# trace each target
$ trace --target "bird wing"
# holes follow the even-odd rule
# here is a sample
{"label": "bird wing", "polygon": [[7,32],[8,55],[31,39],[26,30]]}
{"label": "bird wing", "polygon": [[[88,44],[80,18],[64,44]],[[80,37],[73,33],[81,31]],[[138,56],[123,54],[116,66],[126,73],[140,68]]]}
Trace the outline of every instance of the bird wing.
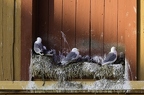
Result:
{"label": "bird wing", "polygon": [[70,52],[66,57],[66,61],[70,61],[73,60],[77,58],[77,54],[74,52]]}
{"label": "bird wing", "polygon": [[107,62],[114,61],[116,58],[117,57],[116,54],[112,53],[109,53],[106,57],[104,61],[105,62]]}
{"label": "bird wing", "polygon": [[34,43],[34,51],[37,53],[43,52],[43,47],[41,43],[37,44],[38,43]]}

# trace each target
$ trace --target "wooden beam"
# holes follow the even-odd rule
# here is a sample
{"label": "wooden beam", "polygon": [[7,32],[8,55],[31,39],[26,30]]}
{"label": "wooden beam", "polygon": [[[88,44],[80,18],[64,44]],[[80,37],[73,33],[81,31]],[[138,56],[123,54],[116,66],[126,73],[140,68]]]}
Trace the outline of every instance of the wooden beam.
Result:
{"label": "wooden beam", "polygon": [[19,81],[20,79],[20,70],[21,64],[20,63],[21,57],[20,53],[21,55],[21,47],[20,49],[21,43],[21,31],[20,33],[21,29],[21,0],[15,0],[15,16],[14,14],[15,18],[14,16],[15,21],[15,25],[14,28],[15,26],[14,30],[15,34],[14,32],[14,79],[15,81]]}
{"label": "wooden beam", "polygon": [[[58,82],[56,81],[46,81],[46,82],[45,86],[42,86],[43,82],[41,81],[0,81],[0,93],[74,93],[72,94],[80,93],[78,94],[87,93],[100,93],[98,94],[103,93],[103,94],[105,93],[114,94],[118,93],[121,94],[134,93],[132,94],[137,93],[142,93],[140,94],[144,93],[144,81],[126,81],[123,83],[125,83],[122,89],[96,89],[96,90],[92,88],[86,89],[70,89],[68,88],[62,89],[59,87],[58,89],[56,86]],[[93,84],[96,81],[77,81],[75,82],[80,83],[82,82],[83,85],[89,85],[89,86]]]}
{"label": "wooden beam", "polygon": [[29,70],[30,58],[30,51],[32,47],[32,1],[34,0],[21,0],[21,80],[28,80],[29,78],[28,79],[29,74]]}
{"label": "wooden beam", "polygon": [[144,0],[140,0],[140,20],[139,18],[140,22],[140,52],[139,50],[140,56],[140,61],[139,64],[140,62],[139,67],[139,78],[140,80],[144,80],[144,69],[143,71],[144,65]]}

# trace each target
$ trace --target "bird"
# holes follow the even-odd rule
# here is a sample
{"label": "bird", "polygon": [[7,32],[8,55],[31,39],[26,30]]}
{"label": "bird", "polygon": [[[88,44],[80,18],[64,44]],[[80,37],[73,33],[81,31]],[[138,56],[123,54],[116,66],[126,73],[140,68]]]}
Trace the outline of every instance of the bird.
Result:
{"label": "bird", "polygon": [[34,43],[34,51],[35,53],[40,55],[44,55],[44,51],[46,51],[47,50],[45,46],[43,46],[42,41],[43,40],[39,37],[37,37],[37,39]]}
{"label": "bird", "polygon": [[61,65],[66,65],[72,62],[76,62],[76,61],[79,57],[79,50],[77,48],[73,48],[71,51],[72,52],[70,52],[65,56],[67,57],[64,57],[61,61]]}
{"label": "bird", "polygon": [[103,61],[101,65],[104,65],[114,63],[117,59],[117,54],[116,47],[112,46],[114,47],[111,47],[111,51],[108,53],[106,57]]}
{"label": "bird", "polygon": [[115,64],[120,64],[124,65],[125,63],[125,53],[124,52],[120,52],[118,56],[116,62],[115,60]]}

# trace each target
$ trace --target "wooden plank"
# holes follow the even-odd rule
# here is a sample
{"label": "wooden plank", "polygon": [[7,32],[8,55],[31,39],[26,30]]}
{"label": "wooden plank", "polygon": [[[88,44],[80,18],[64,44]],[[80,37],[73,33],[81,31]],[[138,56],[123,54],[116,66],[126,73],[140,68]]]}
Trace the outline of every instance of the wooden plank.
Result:
{"label": "wooden plank", "polygon": [[37,36],[38,37],[41,37],[42,39],[42,41],[43,45],[48,46],[47,40],[48,38],[47,34],[48,32],[48,22],[49,24],[48,19],[48,15],[49,17],[48,13],[49,13],[48,9],[49,5],[48,7],[49,3],[48,5],[49,0],[37,0],[37,5],[38,3],[37,7],[36,5],[37,9],[36,11],[38,11],[36,15],[38,16],[36,24],[37,22],[38,26],[35,28],[37,28],[35,37],[34,37],[36,41]]}
{"label": "wooden plank", "polygon": [[81,51],[79,52],[83,55],[88,55],[90,54],[89,50],[90,52],[90,30],[89,32],[90,28],[90,0],[77,0],[76,5],[76,47]]}
{"label": "wooden plank", "polygon": [[20,65],[21,61],[20,63],[21,57],[21,47],[20,49],[21,43],[21,31],[20,33],[21,29],[21,1],[19,0],[15,0],[15,26],[14,33],[15,31],[14,35],[15,33],[14,38],[15,36],[14,41],[14,79],[15,81],[18,80],[16,81],[20,80],[20,75],[21,77],[20,73],[21,69],[20,71],[21,63]]}
{"label": "wooden plank", "polygon": [[144,57],[143,59],[144,53],[144,43],[143,45],[144,41],[144,0],[140,0],[140,20],[139,18],[140,24],[140,44],[139,42],[140,49],[139,54],[140,54],[139,58],[140,56],[139,61],[139,69],[138,67],[139,73],[139,78],[140,80],[144,80],[144,69],[143,71],[144,63],[143,65],[144,61]]}
{"label": "wooden plank", "polygon": [[[0,81],[0,92],[3,93],[30,93],[37,94],[35,93],[39,94],[38,93],[44,94],[49,93],[54,94],[58,93],[57,94],[63,93],[68,94],[72,93],[75,94],[95,94],[93,93],[98,94],[117,94],[115,95],[120,94],[120,95],[123,94],[128,94],[133,93],[134,95],[139,93],[140,94],[144,93],[144,88],[143,90],[144,82],[142,81],[125,81],[125,84],[123,88],[121,89],[108,89],[110,90],[103,89],[99,88],[101,89],[94,90],[91,88],[83,90],[82,88],[81,90],[75,89],[71,89],[65,88],[64,90],[60,89],[62,88],[56,89],[55,88],[57,84],[57,81],[46,81],[45,86],[42,86],[43,82],[41,81]],[[83,80],[82,85],[91,85],[96,81],[84,81]],[[81,81],[76,81],[77,83],[81,83]]]}
{"label": "wooden plank", "polygon": [[126,0],[125,2],[126,6],[126,10],[125,19],[126,20],[125,25],[126,28],[125,33],[125,49],[126,57],[129,62],[131,70],[130,72],[130,76],[132,80],[138,79],[137,78],[137,25],[136,27],[137,23],[137,0]]}
{"label": "wooden plank", "polygon": [[29,77],[29,72],[30,56],[30,51],[32,47],[32,0],[22,0],[21,3],[21,80],[27,80],[29,79],[28,75]]}
{"label": "wooden plank", "polygon": [[103,28],[104,24],[104,0],[91,0],[91,53],[92,57],[94,55],[103,55],[103,32],[104,30],[103,31],[104,26]]}
{"label": "wooden plank", "polygon": [[104,23],[104,53],[108,53],[109,52],[111,47],[113,46],[117,47],[117,0],[105,0],[105,8]]}
{"label": "wooden plank", "polygon": [[14,0],[4,0],[3,3],[3,22],[2,20],[3,24],[3,36],[2,34],[3,38],[3,70],[4,74],[3,76],[3,80],[13,80],[13,70],[14,58],[13,60],[14,56],[13,52],[14,46],[13,48],[14,43],[13,45],[14,37],[14,16],[13,18],[14,14]]}
{"label": "wooden plank", "polygon": [[128,5],[125,4],[125,0],[118,0],[118,46],[117,51],[120,52],[125,52],[125,33],[126,29],[125,25],[126,19],[125,21],[126,7]]}
{"label": "wooden plank", "polygon": [[3,31],[2,27],[3,23],[2,20],[3,22],[2,18],[3,19],[2,15],[3,11],[3,0],[0,0],[0,53],[1,51],[0,56],[0,63],[1,61],[0,68],[0,80],[4,79],[3,78],[3,61],[2,63],[3,59],[2,56],[3,56],[2,52],[3,46],[2,42],[3,44],[3,38],[2,33],[3,35]]}
{"label": "wooden plank", "polygon": [[72,48],[75,47],[75,39],[76,41],[75,37],[76,39],[75,34],[75,6],[76,0],[63,0],[63,16],[62,21],[63,19],[62,24],[63,22],[62,27],[62,31],[64,34],[66,38],[66,42],[62,36],[62,46],[63,52],[67,52],[71,51]]}
{"label": "wooden plank", "polygon": [[49,28],[48,37],[48,41],[49,49],[56,49],[58,53],[58,51],[61,51],[61,47],[62,49],[61,44],[61,33],[62,25],[61,27],[62,23],[62,0],[50,0],[49,3]]}

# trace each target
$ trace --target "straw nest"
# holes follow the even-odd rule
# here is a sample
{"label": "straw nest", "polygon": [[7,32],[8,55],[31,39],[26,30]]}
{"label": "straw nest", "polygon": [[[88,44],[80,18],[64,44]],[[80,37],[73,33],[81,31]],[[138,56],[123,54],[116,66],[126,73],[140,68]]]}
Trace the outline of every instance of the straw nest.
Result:
{"label": "straw nest", "polygon": [[75,79],[76,78],[82,79],[83,78],[104,79],[114,78],[117,79],[122,79],[124,74],[124,66],[121,64],[104,65],[102,66],[96,63],[88,62],[82,62],[72,63],[68,65],[64,66],[59,66],[54,64],[53,59],[52,57],[46,56],[36,55],[32,55],[31,60],[30,69],[30,73],[31,77],[35,78],[36,77],[44,79],[49,79],[62,81]]}

